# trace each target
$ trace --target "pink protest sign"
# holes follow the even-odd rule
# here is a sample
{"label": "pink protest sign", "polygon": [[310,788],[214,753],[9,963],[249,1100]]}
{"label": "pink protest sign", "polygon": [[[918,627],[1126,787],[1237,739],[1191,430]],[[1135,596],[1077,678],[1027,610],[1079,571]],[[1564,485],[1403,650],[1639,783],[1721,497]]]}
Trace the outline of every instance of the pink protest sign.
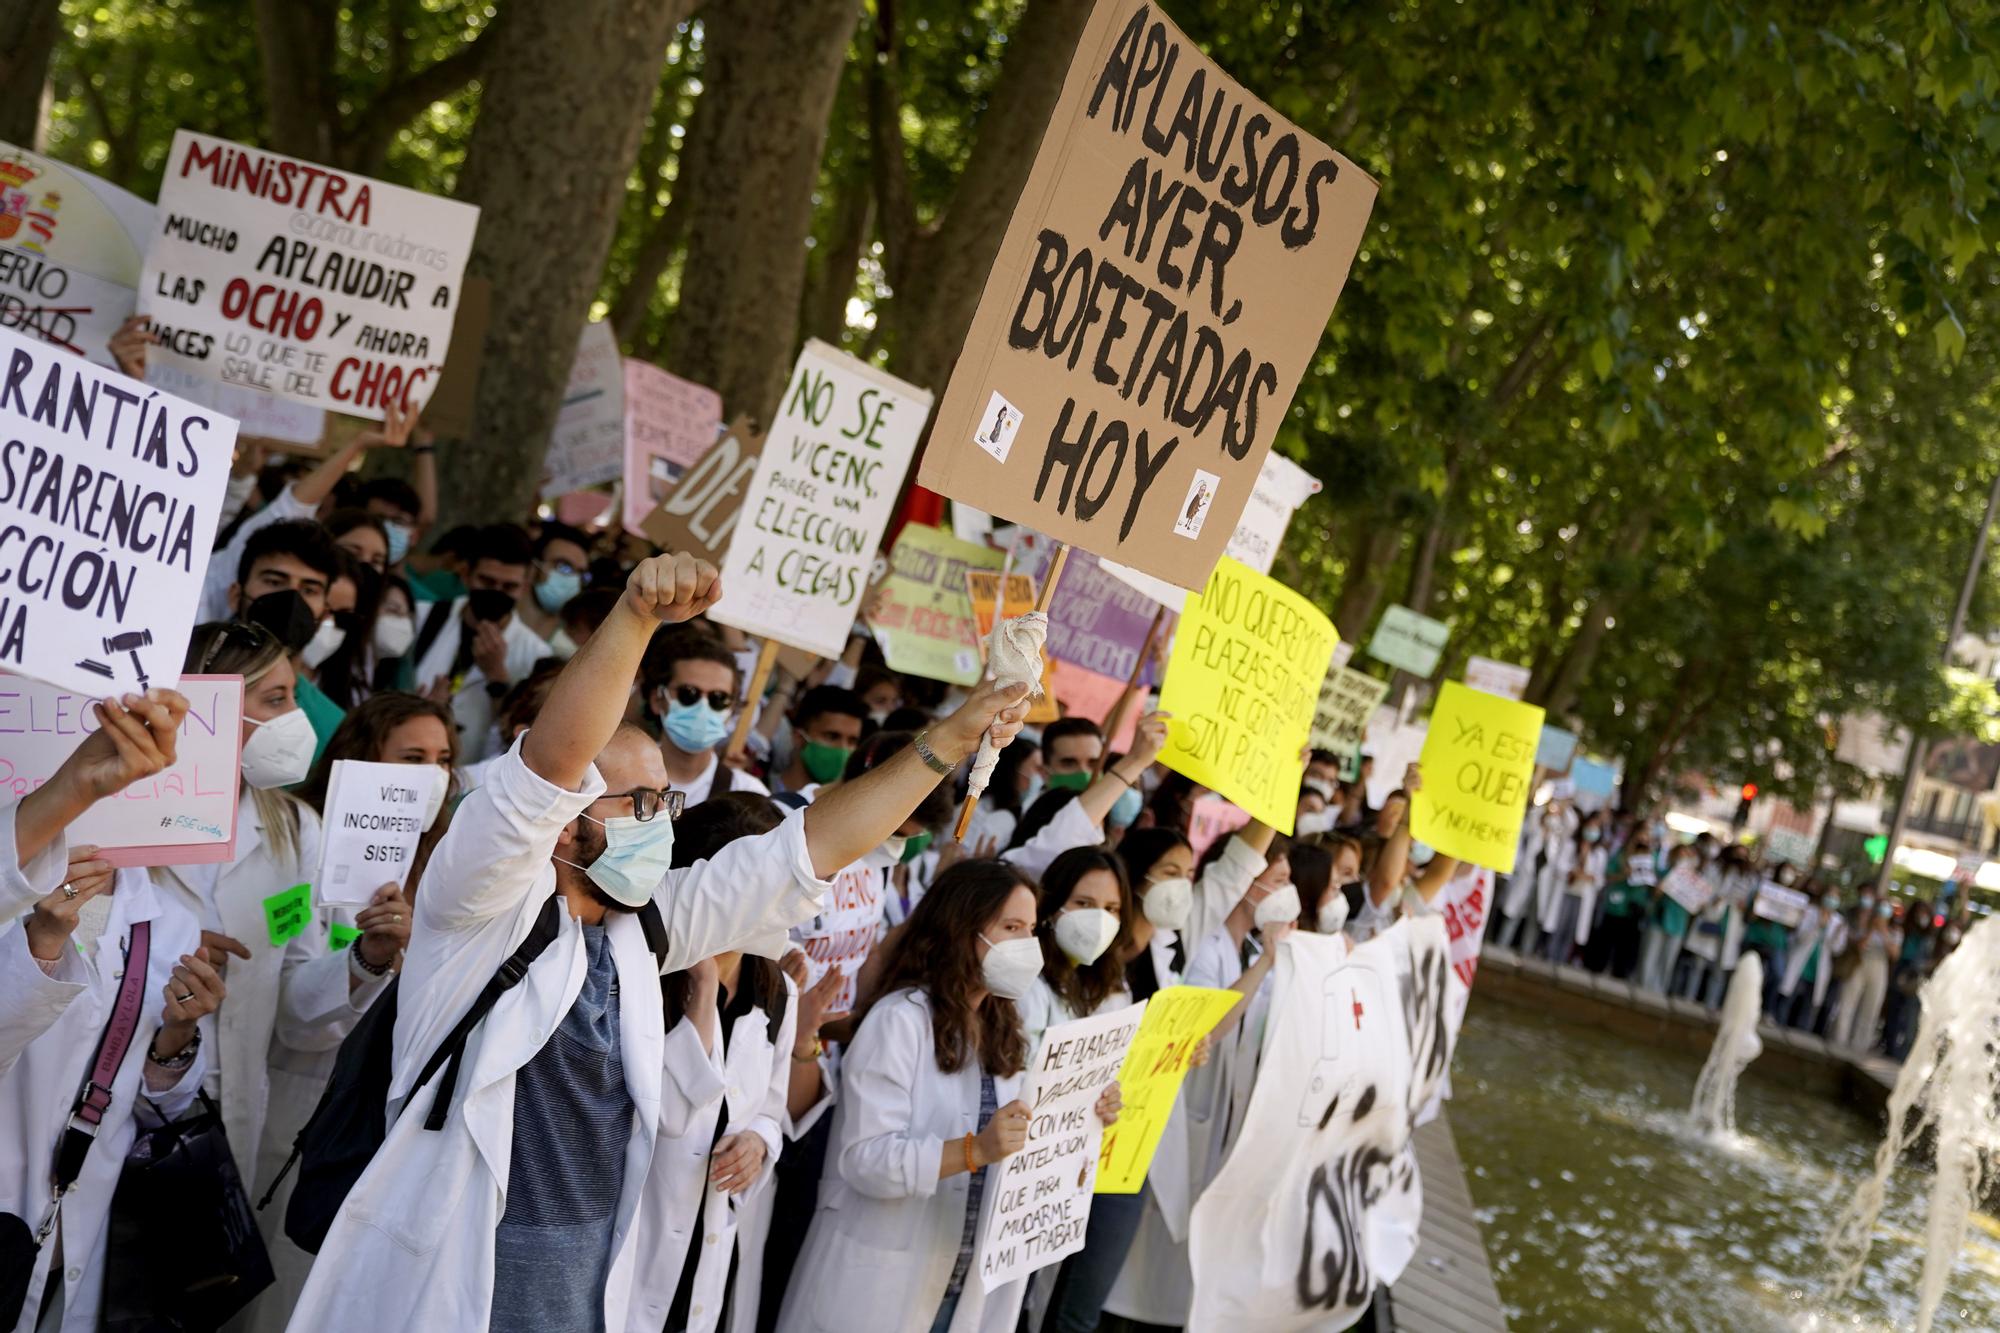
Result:
{"label": "pink protest sign", "polygon": [[642,522],[661,503],[684,471],[716,442],[723,404],[715,390],[678,378],[648,363],[628,358],[624,363],[625,455],[623,498],[623,525],[627,531],[643,536]]}

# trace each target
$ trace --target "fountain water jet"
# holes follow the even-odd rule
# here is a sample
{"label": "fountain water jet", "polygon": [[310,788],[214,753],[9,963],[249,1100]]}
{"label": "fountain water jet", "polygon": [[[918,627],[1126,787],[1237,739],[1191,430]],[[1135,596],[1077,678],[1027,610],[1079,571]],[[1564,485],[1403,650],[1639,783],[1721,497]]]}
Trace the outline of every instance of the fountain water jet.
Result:
{"label": "fountain water jet", "polygon": [[1756,953],[1745,951],[1735,969],[1725,997],[1716,1038],[1696,1084],[1690,1115],[1698,1131],[1708,1138],[1727,1138],[1735,1135],[1735,1091],[1741,1073],[1763,1050],[1757,1033],[1763,984],[1762,962]]}
{"label": "fountain water jet", "polygon": [[1890,1174],[1900,1156],[1929,1133],[1934,1136],[1935,1165],[1928,1206],[1917,1332],[1927,1333],[1964,1240],[1972,1207],[2000,1178],[2000,917],[1987,917],[1974,926],[1923,987],[1918,1032],[1889,1099],[1887,1130],[1869,1178],[1862,1182],[1827,1236],[1827,1250],[1839,1267],[1836,1295],[1852,1287],[1866,1259]]}

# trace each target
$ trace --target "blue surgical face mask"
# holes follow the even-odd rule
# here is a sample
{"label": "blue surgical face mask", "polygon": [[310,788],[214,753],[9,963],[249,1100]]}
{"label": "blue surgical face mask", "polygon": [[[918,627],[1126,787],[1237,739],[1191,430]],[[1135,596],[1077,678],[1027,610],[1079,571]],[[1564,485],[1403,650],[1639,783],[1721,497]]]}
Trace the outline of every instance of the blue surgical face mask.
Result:
{"label": "blue surgical face mask", "polygon": [[687,754],[698,754],[721,743],[730,734],[731,712],[713,710],[705,701],[698,700],[690,705],[676,701],[669,704],[664,715],[664,729],[669,740],[678,748]]}
{"label": "blue surgical face mask", "polygon": [[1115,801],[1107,817],[1108,821],[1112,826],[1120,828],[1129,828],[1136,820],[1142,808],[1142,797],[1136,789],[1126,788]]}
{"label": "blue surgical face mask", "polygon": [[409,526],[399,522],[384,520],[384,526],[387,543],[387,563],[392,566],[400,564],[408,553],[412,534]]}
{"label": "blue surgical face mask", "polygon": [[557,612],[583,590],[583,575],[572,569],[560,567],[546,574],[535,586],[534,593],[536,602],[543,610],[552,614]]}
{"label": "blue surgical face mask", "polygon": [[613,900],[626,907],[637,909],[651,900],[671,866],[674,837],[673,823],[662,813],[644,822],[632,816],[616,816],[608,820],[597,820],[585,813],[582,817],[605,828],[606,848],[589,866],[577,866],[575,862],[562,862],[582,870],[588,879]]}

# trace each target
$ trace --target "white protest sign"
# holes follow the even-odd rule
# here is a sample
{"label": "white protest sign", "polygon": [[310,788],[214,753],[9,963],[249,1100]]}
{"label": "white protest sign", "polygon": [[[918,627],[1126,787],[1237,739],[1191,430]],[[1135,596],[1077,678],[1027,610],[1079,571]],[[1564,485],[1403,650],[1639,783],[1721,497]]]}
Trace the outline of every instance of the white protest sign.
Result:
{"label": "white protest sign", "polygon": [[149,357],[210,378],[332,410],[380,420],[385,402],[428,401],[448,351],[461,280],[479,214],[473,206],[181,129],[173,140],[159,197],[160,227],[146,255],[138,302],[161,340]]}
{"label": "white protest sign", "polygon": [[239,436],[316,447],[325,436],[328,415],[324,410],[193,374],[179,366],[162,364],[149,358],[146,376],[147,385],[164,390],[237,421]]}
{"label": "white protest sign", "polygon": [[[175,765],[92,805],[66,829],[70,845],[98,844],[102,858],[119,867],[219,863],[233,860],[239,796],[242,696],[240,676],[183,676],[177,686],[190,704],[178,736]],[[102,692],[82,694],[21,676],[0,674],[0,799],[17,801],[45,783],[99,725],[90,707]]]}
{"label": "white protest sign", "polygon": [[1195,1292],[1187,1327],[1246,1333],[1288,1333],[1349,1327],[1359,1318],[1379,1284],[1394,1283],[1415,1251],[1423,1201],[1410,1132],[1443,1083],[1457,1032],[1450,1018],[1446,924],[1440,916],[1410,917],[1350,952],[1342,939],[1296,932],[1280,945],[1261,1064],[1235,1147],[1194,1207],[1189,1235]]}
{"label": "white protest sign", "polygon": [[625,429],[624,368],[616,339],[608,322],[598,321],[584,325],[544,460],[541,495],[545,500],[619,479],[624,471]]}
{"label": "white protest sign", "polygon": [[[1303,501],[1321,490],[1321,483],[1291,460],[1274,451],[1267,455],[1239,522],[1223,553],[1268,575],[1293,513]],[[1106,571],[1173,612],[1179,612],[1186,601],[1187,591],[1161,578],[1107,559],[1099,561]]]}
{"label": "white protest sign", "polygon": [[1468,659],[1464,674],[1464,683],[1471,688],[1512,700],[1521,701],[1531,678],[1531,671],[1527,667],[1481,656],[1475,655]]}
{"label": "white protest sign", "polygon": [[1021,1150],[1003,1161],[987,1183],[987,1208],[977,1260],[982,1288],[988,1292],[1083,1249],[1104,1127],[1094,1111],[1097,1099],[1113,1081],[1141,1023],[1146,1004],[1140,1003],[1049,1028],[1032,1057],[1019,1095],[1032,1112],[1028,1140]]}
{"label": "white protest sign", "polygon": [[155,230],[153,205],[106,181],[15,145],[0,141],[0,325],[105,365],[113,364],[107,344],[122,322],[134,312],[144,251]]}
{"label": "white protest sign", "polygon": [[232,458],[237,423],[15,333],[0,334],[0,566],[0,665],[96,697],[177,683],[196,615]]}
{"label": "white protest sign", "polygon": [[708,613],[711,620],[827,658],[839,657],[865,592],[883,533],[930,409],[931,395],[814,339],[801,352],[764,446],[722,568],[723,599]]}
{"label": "white protest sign", "polygon": [[1357,752],[1365,741],[1370,717],[1386,696],[1390,683],[1344,666],[1336,666],[1329,671],[1321,686],[1310,738],[1311,746],[1343,756]]}
{"label": "white protest sign", "polygon": [[1449,626],[1399,605],[1393,605],[1386,609],[1366,649],[1369,656],[1422,678],[1428,678],[1436,668],[1438,660],[1449,637]]}
{"label": "white protest sign", "polygon": [[1761,883],[1752,906],[1752,915],[1774,921],[1790,928],[1797,928],[1809,903],[1807,894],[1768,880]]}
{"label": "white protest sign", "polygon": [[1690,866],[1685,864],[1671,870],[1661,882],[1660,889],[1691,915],[1699,914],[1714,897],[1715,887],[1709,879]]}
{"label": "white protest sign", "polygon": [[332,765],[324,813],[321,857],[315,884],[317,906],[365,906],[385,883],[405,885],[420,838],[436,804],[442,801],[447,775],[439,766],[337,760]]}

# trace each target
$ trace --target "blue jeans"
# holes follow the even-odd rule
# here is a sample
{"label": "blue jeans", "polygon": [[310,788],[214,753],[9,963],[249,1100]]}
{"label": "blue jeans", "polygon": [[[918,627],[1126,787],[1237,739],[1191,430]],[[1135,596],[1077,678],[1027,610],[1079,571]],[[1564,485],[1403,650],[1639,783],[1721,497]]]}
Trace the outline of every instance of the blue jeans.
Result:
{"label": "blue jeans", "polygon": [[1097,1194],[1092,1199],[1084,1249],[1064,1260],[1058,1270],[1052,1297],[1042,1333],[1093,1333],[1102,1317],[1103,1307],[1119,1275],[1139,1227],[1150,1191],[1145,1187],[1131,1195]]}

